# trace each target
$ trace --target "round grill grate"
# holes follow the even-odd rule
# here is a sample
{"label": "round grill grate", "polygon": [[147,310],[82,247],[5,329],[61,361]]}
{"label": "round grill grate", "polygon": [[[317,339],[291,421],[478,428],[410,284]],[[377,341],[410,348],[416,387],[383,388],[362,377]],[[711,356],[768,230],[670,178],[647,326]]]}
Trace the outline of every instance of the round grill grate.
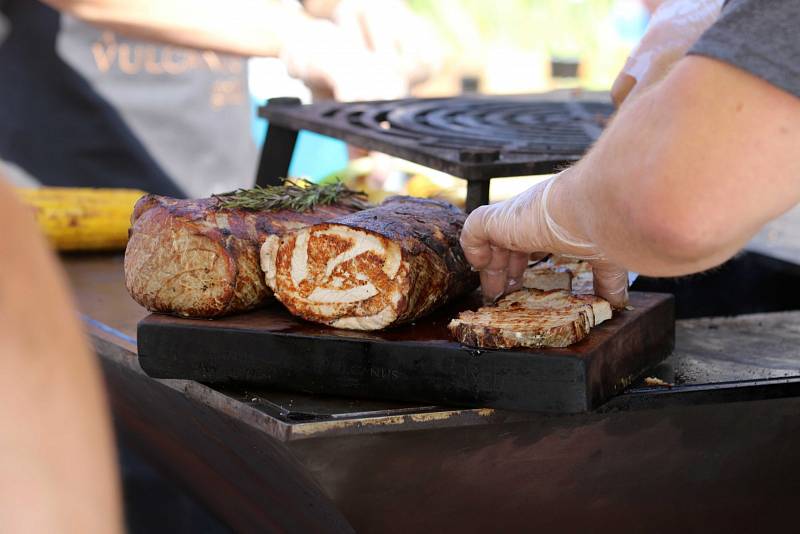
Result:
{"label": "round grill grate", "polygon": [[386,141],[412,141],[426,147],[452,149],[495,149],[507,155],[581,155],[599,135],[608,119],[610,106],[599,102],[546,102],[520,98],[506,97],[502,99],[472,98],[416,100],[358,105],[348,105],[328,110],[327,117],[336,120],[345,119],[351,127],[368,131]]}

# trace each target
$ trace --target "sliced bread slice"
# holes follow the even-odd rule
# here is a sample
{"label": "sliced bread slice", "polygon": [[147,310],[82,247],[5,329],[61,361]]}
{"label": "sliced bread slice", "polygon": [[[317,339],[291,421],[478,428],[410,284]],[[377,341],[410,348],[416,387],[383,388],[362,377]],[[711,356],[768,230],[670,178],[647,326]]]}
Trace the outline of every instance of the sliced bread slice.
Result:
{"label": "sliced bread slice", "polygon": [[585,338],[593,327],[612,317],[612,309],[608,302],[592,295],[573,295],[564,290],[543,291],[532,289],[524,289],[506,296],[494,306],[483,307],[475,311],[463,312],[449,323],[448,328],[455,338],[463,344],[483,348],[503,348],[526,347],[533,348],[569,346]]}

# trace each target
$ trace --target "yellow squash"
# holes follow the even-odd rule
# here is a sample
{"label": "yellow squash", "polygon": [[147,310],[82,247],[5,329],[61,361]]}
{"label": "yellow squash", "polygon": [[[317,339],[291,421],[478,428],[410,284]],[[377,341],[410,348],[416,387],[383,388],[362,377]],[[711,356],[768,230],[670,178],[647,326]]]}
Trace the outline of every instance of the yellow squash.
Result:
{"label": "yellow squash", "polygon": [[123,250],[127,243],[131,215],[136,201],[147,193],[131,189],[93,188],[41,187],[43,188],[17,188],[17,192],[22,201],[34,209],[37,221],[43,232],[56,249],[62,251],[82,251]]}

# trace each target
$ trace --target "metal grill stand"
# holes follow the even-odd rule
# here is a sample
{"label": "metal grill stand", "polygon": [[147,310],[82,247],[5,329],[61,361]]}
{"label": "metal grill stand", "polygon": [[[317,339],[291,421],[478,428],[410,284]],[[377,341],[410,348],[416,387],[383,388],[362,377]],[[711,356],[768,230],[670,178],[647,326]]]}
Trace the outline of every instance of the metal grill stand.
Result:
{"label": "metal grill stand", "polygon": [[352,145],[402,158],[467,180],[467,211],[488,202],[490,182],[492,178],[553,173],[578,160],[598,137],[613,110],[612,105],[602,102],[554,101],[529,96],[464,97],[353,103],[327,103],[300,105],[299,99],[287,98],[272,99],[258,111],[269,123],[257,177],[258,185],[274,184],[287,174],[298,132],[303,129],[344,140]]}

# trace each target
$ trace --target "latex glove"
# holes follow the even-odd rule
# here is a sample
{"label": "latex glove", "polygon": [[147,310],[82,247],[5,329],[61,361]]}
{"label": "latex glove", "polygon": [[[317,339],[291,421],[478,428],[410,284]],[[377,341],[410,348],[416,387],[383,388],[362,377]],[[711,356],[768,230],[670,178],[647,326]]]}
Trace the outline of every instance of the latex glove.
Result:
{"label": "latex glove", "polygon": [[682,58],[707,28],[713,24],[719,16],[724,0],[665,0],[659,2],[651,18],[644,36],[629,58],[613,85],[611,92],[612,99],[618,107],[626,98],[638,94],[664,78],[675,63]]}
{"label": "latex glove", "polygon": [[408,85],[401,67],[393,57],[366,49],[358,38],[338,27],[331,21],[307,18],[303,25],[285,35],[282,44],[280,56],[291,76],[301,79],[313,88],[321,86],[329,88],[335,98],[341,101],[396,99],[407,95]]}
{"label": "latex glove", "polygon": [[423,81],[440,68],[443,56],[442,47],[435,31],[429,22],[415,14],[403,0],[341,0],[333,13],[333,20],[350,35],[359,37],[363,47],[386,57],[391,57],[399,65],[410,85]]}
{"label": "latex glove", "polygon": [[616,308],[623,308],[628,303],[628,277],[626,271],[608,261],[597,247],[585,238],[571,234],[554,220],[548,212],[548,199],[552,186],[560,175],[549,179],[506,201],[478,208],[469,215],[463,228],[460,241],[467,259],[475,269],[480,271],[481,286],[485,302],[493,302],[506,293],[521,288],[522,276],[532,253],[543,252],[556,253],[570,258],[588,260],[593,268],[595,294],[609,301]]}

